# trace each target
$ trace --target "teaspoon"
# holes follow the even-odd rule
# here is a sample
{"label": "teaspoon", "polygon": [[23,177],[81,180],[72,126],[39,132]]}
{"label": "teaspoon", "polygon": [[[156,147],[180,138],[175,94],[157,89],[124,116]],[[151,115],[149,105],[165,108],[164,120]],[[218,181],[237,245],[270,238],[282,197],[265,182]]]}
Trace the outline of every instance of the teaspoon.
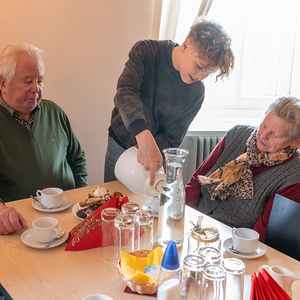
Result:
{"label": "teaspoon", "polygon": [[65,231],[62,231],[59,235],[50,242],[43,248],[46,249],[54,242],[54,241],[59,239],[63,237],[65,233]]}

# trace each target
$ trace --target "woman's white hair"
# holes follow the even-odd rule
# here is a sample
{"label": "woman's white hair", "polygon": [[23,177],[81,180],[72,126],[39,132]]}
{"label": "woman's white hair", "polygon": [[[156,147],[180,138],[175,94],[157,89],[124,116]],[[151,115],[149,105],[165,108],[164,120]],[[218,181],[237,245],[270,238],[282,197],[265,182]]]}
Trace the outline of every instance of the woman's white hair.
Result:
{"label": "woman's white hair", "polygon": [[0,76],[2,76],[2,79],[8,82],[12,82],[11,81],[14,76],[16,71],[17,59],[18,54],[24,52],[28,53],[32,57],[37,59],[40,68],[43,73],[44,71],[44,65],[43,60],[41,56],[42,50],[30,44],[24,43],[20,43],[22,44],[13,44],[9,45],[2,49],[0,53]]}
{"label": "woman's white hair", "polygon": [[285,96],[277,99],[272,103],[270,105],[268,109],[265,114],[269,114],[270,112],[274,112],[278,117],[284,120],[290,124],[290,133],[289,131],[290,138],[290,142],[296,139],[300,138],[300,101],[298,98],[291,96]]}

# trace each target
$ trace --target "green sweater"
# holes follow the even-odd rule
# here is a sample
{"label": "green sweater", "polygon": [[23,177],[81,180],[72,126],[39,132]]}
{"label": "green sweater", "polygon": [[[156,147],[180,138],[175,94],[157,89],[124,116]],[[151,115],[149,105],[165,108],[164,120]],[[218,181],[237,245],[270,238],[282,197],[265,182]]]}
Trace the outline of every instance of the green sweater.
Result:
{"label": "green sweater", "polygon": [[71,128],[70,122],[62,109],[50,100],[42,100],[40,104],[40,108],[30,130],[19,124],[9,113],[4,107],[0,106],[0,197],[6,202],[24,198],[28,198],[31,194],[35,195],[36,191],[47,187],[58,187],[64,190],[86,186],[87,172],[85,155],[76,137]]}

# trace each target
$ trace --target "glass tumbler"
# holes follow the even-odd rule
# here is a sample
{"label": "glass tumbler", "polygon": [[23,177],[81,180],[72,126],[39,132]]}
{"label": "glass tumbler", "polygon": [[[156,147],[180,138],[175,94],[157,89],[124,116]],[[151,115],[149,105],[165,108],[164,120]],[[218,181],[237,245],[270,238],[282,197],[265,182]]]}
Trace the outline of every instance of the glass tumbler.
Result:
{"label": "glass tumbler", "polygon": [[204,266],[202,274],[201,287],[201,300],[225,300],[226,294],[226,282],[227,272],[225,268],[223,266],[214,264],[209,264]]}
{"label": "glass tumbler", "polygon": [[223,265],[227,272],[227,284],[228,288],[226,288],[226,299],[235,300],[243,300],[244,292],[244,283],[245,265],[241,260],[234,258],[225,258],[222,262],[222,267]]}
{"label": "glass tumbler", "polygon": [[117,263],[119,263],[121,254],[121,250],[127,253],[134,251],[134,225],[132,216],[128,214],[119,214],[115,219],[115,245],[116,251]]}
{"label": "glass tumbler", "polygon": [[181,300],[186,300],[184,299],[193,300],[200,300],[201,283],[202,275],[202,270],[206,263],[204,258],[196,255],[187,255],[183,261],[182,279],[181,288]]}
{"label": "glass tumbler", "polygon": [[114,234],[115,218],[120,214],[120,210],[116,208],[107,208],[102,210],[101,215],[101,221],[102,241],[102,245],[101,254],[103,258],[112,262],[115,262],[116,258],[115,255],[114,238],[115,238]]}
{"label": "glass tumbler", "polygon": [[148,210],[138,210],[134,215],[134,227],[135,233],[134,250],[152,250],[153,248],[153,212]]}
{"label": "glass tumbler", "polygon": [[204,257],[207,264],[220,264],[221,257],[221,253],[220,253],[219,249],[212,247],[203,247],[198,250],[198,255]]}
{"label": "glass tumbler", "polygon": [[133,216],[134,213],[140,209],[140,206],[136,203],[129,202],[124,204],[123,204],[121,208],[121,213],[128,214]]}

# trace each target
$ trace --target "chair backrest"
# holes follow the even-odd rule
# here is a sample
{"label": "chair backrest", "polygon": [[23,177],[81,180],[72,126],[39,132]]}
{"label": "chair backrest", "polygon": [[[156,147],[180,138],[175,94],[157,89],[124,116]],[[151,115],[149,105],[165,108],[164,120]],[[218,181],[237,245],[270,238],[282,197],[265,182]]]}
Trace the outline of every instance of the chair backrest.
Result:
{"label": "chair backrest", "polygon": [[265,243],[273,248],[294,258],[295,259],[300,260],[300,204],[276,193],[274,200],[266,234]]}

